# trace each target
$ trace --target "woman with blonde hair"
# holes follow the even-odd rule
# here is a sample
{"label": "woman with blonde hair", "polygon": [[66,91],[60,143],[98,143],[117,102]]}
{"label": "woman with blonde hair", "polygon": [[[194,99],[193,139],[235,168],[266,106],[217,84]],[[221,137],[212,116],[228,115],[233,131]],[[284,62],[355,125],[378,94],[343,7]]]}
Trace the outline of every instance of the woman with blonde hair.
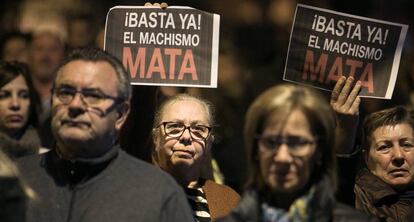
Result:
{"label": "woman with blonde hair", "polygon": [[337,202],[334,197],[336,185],[335,136],[335,114],[323,95],[312,89],[303,86],[284,84],[270,88],[257,97],[250,107],[246,116],[244,134],[249,168],[247,188],[239,204],[224,221],[261,221],[265,222],[286,221],[374,221],[375,220],[351,208]]}

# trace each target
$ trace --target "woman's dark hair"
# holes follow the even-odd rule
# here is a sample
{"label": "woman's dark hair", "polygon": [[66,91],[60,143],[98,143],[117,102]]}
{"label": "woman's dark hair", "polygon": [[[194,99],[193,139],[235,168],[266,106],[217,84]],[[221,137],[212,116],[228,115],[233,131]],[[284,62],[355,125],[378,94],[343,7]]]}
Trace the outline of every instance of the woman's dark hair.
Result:
{"label": "woman's dark hair", "polygon": [[25,80],[29,90],[29,95],[30,103],[28,117],[28,125],[37,126],[37,117],[35,109],[35,106],[40,100],[34,88],[31,76],[30,77],[29,69],[27,65],[23,63],[15,61],[10,62],[0,61],[0,88],[4,87],[7,84],[16,78],[21,75],[23,76]]}

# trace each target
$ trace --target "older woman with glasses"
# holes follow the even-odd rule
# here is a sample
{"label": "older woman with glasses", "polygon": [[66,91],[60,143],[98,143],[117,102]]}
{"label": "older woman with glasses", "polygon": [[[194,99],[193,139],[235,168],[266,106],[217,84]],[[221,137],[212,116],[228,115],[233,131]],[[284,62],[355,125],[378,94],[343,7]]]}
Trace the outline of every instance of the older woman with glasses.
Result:
{"label": "older woman with glasses", "polygon": [[212,128],[214,121],[211,107],[209,103],[198,98],[185,94],[179,94],[168,99],[162,103],[155,116],[153,131],[154,150],[152,154],[153,162],[162,169],[172,175],[176,180],[185,190],[190,204],[193,209],[195,218],[199,221],[212,221],[229,213],[232,208],[238,203],[239,196],[234,190],[227,186],[218,184],[210,180],[206,180],[203,176],[202,170],[209,164],[209,158],[213,141]]}
{"label": "older woman with glasses", "polygon": [[224,221],[272,222],[277,221],[369,221],[374,220],[351,208],[337,202],[334,197],[335,187],[336,187],[334,138],[335,130],[335,116],[329,104],[317,91],[301,86],[285,84],[270,88],[254,100],[247,113],[244,132],[245,136],[246,151],[248,156],[249,170],[247,188],[239,204]]}

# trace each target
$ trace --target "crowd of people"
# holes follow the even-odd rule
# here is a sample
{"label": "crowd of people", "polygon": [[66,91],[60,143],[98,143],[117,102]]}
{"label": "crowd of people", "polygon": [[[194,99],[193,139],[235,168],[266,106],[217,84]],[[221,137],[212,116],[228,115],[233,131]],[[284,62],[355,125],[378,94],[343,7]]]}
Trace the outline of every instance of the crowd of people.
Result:
{"label": "crowd of people", "polygon": [[[212,4],[208,10],[221,13],[223,30],[220,40],[218,89],[139,86],[131,86],[129,75],[119,60],[103,50],[103,30],[94,25],[92,17],[84,13],[67,15],[67,29],[39,25],[28,31],[26,26],[8,28],[0,36],[0,221],[241,221],[273,222],[304,221],[409,221],[414,218],[414,112],[410,85],[414,71],[409,57],[412,41],[408,35],[393,99],[386,101],[358,97],[362,84],[351,76],[339,78],[332,92],[322,92],[306,86],[285,83],[281,81],[289,31],[296,1],[283,0],[257,1],[252,0],[237,4],[237,10]],[[327,8],[336,6],[332,1],[299,1]],[[195,7],[206,7],[201,0]],[[165,9],[168,4],[155,4]],[[380,15],[367,13],[384,20]]]}

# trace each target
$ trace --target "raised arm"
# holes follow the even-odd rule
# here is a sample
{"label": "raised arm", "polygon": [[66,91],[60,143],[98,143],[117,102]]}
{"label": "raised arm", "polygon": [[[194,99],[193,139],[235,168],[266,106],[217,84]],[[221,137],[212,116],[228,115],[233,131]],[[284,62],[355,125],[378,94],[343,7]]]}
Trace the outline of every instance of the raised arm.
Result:
{"label": "raised arm", "polygon": [[335,130],[336,138],[335,147],[337,155],[345,155],[352,154],[355,150],[355,142],[358,125],[359,117],[359,107],[361,100],[358,96],[361,88],[361,82],[357,81],[354,85],[354,78],[342,76],[337,82],[332,92],[331,97],[330,103],[336,114],[337,120],[337,126]]}

